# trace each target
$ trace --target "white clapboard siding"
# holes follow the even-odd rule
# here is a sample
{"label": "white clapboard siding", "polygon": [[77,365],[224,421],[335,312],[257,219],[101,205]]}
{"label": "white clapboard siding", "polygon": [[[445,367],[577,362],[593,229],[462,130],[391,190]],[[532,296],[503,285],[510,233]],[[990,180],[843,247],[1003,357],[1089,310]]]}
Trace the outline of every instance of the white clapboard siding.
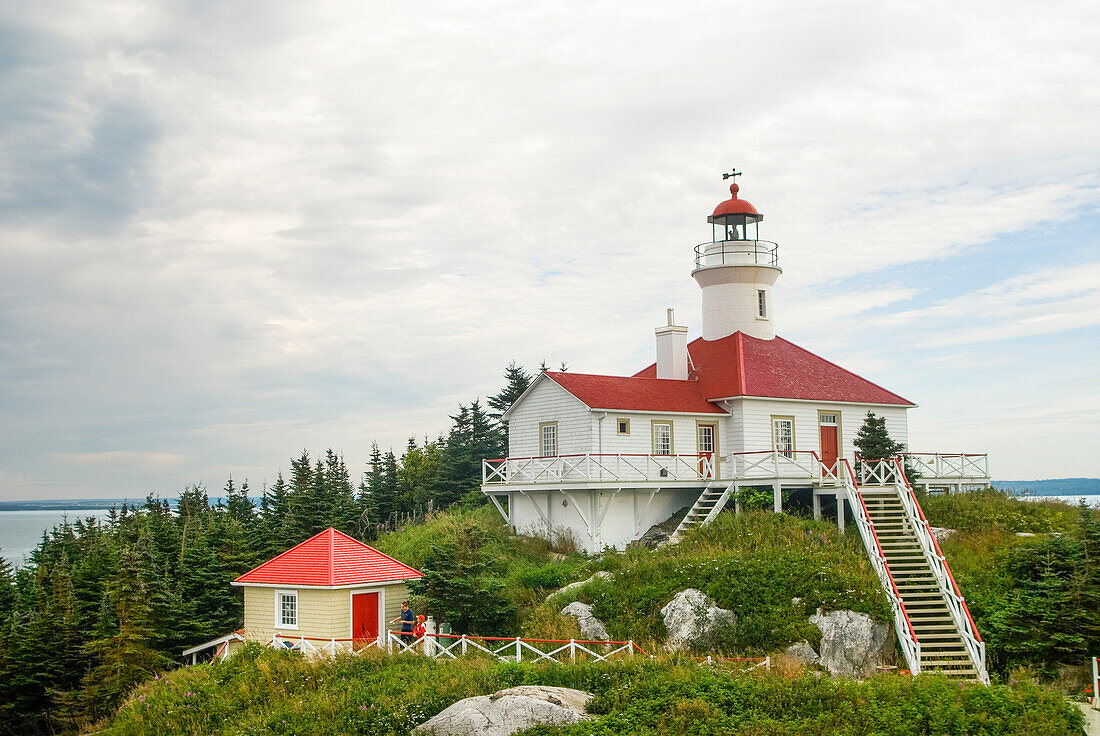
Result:
{"label": "white clapboard siding", "polygon": [[824,402],[780,401],[744,399],[735,402],[743,418],[744,451],[773,450],[772,417],[782,416],[794,418],[795,451],[820,451],[819,411],[840,414],[840,440],[843,456],[851,458],[855,452],[853,441],[868,412],[873,411],[876,415],[885,417],[887,429],[892,439],[906,445],[908,440],[906,408],[897,406],[878,406]]}
{"label": "white clapboard siding", "polygon": [[[719,451],[725,452],[724,440],[727,429],[725,415],[715,414],[681,415],[655,413],[609,412],[602,423],[597,419],[593,419],[593,431],[596,438],[594,451],[606,454],[651,454],[653,450],[653,422],[670,422],[672,426],[673,454],[694,454],[698,452],[697,435],[697,423],[702,422],[718,424]],[[630,434],[622,435],[617,433],[619,419],[630,419]]]}
{"label": "white clapboard siding", "polygon": [[545,422],[557,422],[558,436],[558,455],[594,452],[592,445],[592,412],[578,399],[552,380],[543,376],[513,409],[509,416],[509,457],[532,457],[541,455],[539,425]]}

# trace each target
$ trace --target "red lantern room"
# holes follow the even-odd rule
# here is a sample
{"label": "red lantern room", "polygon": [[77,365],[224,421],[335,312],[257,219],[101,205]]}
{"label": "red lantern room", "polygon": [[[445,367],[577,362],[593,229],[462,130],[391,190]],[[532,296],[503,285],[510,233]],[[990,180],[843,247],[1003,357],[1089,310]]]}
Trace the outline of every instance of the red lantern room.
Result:
{"label": "red lantern room", "polygon": [[751,203],[738,197],[739,186],[735,181],[730,187],[731,198],[719,204],[708,219],[713,226],[713,238],[714,242],[729,240],[758,240],[758,223],[764,218]]}

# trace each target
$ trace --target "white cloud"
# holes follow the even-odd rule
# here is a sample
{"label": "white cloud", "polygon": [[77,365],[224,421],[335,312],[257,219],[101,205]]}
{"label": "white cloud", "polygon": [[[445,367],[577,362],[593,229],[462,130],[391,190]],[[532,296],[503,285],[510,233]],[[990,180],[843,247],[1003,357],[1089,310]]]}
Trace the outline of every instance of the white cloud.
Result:
{"label": "white cloud", "polygon": [[[586,3],[460,7],[445,4],[259,3],[160,5],[117,1],[109,4],[39,3],[6,14],[1,31],[0,216],[0,467],[10,475],[57,476],[51,456],[183,455],[171,474],[135,463],[118,477],[95,476],[86,492],[165,490],[199,478],[219,487],[229,470],[271,474],[301,447],[337,446],[357,462],[375,437],[385,445],[444,430],[455,404],[498,389],[504,364],[566,361],[577,370],[628,373],[650,362],[652,331],[668,305],[696,326],[699,294],[689,276],[692,246],[710,235],[704,217],[724,194],[716,175],[731,164],[746,169],[742,193],[765,212],[763,235],[781,243],[781,332],[812,336],[811,346],[857,370],[891,377],[912,355],[857,343],[855,316],[886,334],[900,328],[927,349],[947,345],[966,362],[972,341],[1095,325],[1095,264],[1063,275],[1040,254],[996,286],[922,307],[935,284],[886,283],[855,295],[834,288],[851,276],[973,251],[996,236],[1074,218],[1100,204],[1096,8],[1082,1],[1048,13],[1023,3],[686,4],[632,8]],[[3,479],[0,496],[25,492]]]}

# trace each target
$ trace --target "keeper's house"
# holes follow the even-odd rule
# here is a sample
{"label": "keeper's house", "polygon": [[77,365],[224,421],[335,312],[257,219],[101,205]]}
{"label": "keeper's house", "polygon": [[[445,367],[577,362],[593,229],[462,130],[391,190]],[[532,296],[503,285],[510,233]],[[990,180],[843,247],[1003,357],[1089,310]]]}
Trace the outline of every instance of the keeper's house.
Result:
{"label": "keeper's house", "polygon": [[[781,272],[776,243],[758,239],[761,214],[748,202],[738,198],[738,184],[731,185],[732,198],[719,204],[710,216],[712,240],[696,246],[692,275],[702,290],[702,337],[687,343],[687,327],[676,325],[670,309],[667,324],[656,329],[656,362],[629,377],[545,371],[504,415],[509,431],[509,457],[484,461],[482,489],[516,532],[546,536],[566,531],[588,552],[624,546],[684,507],[693,507],[681,529],[714,516],[744,486],[771,486],[777,512],[792,492],[808,493],[815,517],[834,509],[842,525],[847,492],[842,486],[846,460],[854,457],[853,439],[869,411],[884,418],[892,439],[908,445],[907,412],[915,403],[774,334],[772,288]],[[954,453],[911,453],[908,461],[921,472],[925,486],[956,489],[990,483],[985,455]]]}
{"label": "keeper's house", "polygon": [[329,528],[239,577],[231,585],[244,588],[244,627],[237,632],[187,650],[183,654],[195,661],[201,651],[216,647],[215,656],[227,656],[248,641],[303,650],[307,653],[329,653],[385,643],[386,622],[399,617],[401,603],[408,595],[406,581],[422,577],[420,572],[333,528]]}

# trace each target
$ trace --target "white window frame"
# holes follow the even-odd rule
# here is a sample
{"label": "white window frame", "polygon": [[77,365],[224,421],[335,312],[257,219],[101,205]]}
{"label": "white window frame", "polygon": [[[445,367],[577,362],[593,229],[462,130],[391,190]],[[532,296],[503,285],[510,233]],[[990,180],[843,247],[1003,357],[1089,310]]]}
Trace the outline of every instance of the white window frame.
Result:
{"label": "white window frame", "polygon": [[[275,590],[275,601],[274,624],[276,629],[290,629],[299,630],[300,613],[299,598],[298,591],[293,589],[289,590]],[[284,610],[283,608],[284,598],[288,598],[293,599],[294,609],[294,624],[286,623],[283,616]]]}
{"label": "white window frame", "polygon": [[[771,420],[772,428],[773,450],[777,452],[782,456],[789,459],[794,459],[796,450],[795,439],[795,420],[793,416],[782,416],[772,415]],[[785,448],[781,448],[779,423],[785,423],[789,425],[789,449]]]}
{"label": "white window frame", "polygon": [[[539,447],[540,457],[557,457],[559,453],[558,428],[557,421],[552,422],[544,422],[539,424]],[[552,436],[550,439],[552,452],[547,452],[547,430],[551,430]]]}
{"label": "white window frame", "polygon": [[[664,420],[652,420],[652,453],[654,456],[669,457],[674,455],[673,424],[672,421]],[[659,451],[658,442],[658,426],[664,426],[668,428],[668,445],[667,452],[663,452]]]}
{"label": "white window frame", "polygon": [[759,288],[757,291],[758,298],[757,309],[757,318],[766,320],[768,317],[767,291]]}

